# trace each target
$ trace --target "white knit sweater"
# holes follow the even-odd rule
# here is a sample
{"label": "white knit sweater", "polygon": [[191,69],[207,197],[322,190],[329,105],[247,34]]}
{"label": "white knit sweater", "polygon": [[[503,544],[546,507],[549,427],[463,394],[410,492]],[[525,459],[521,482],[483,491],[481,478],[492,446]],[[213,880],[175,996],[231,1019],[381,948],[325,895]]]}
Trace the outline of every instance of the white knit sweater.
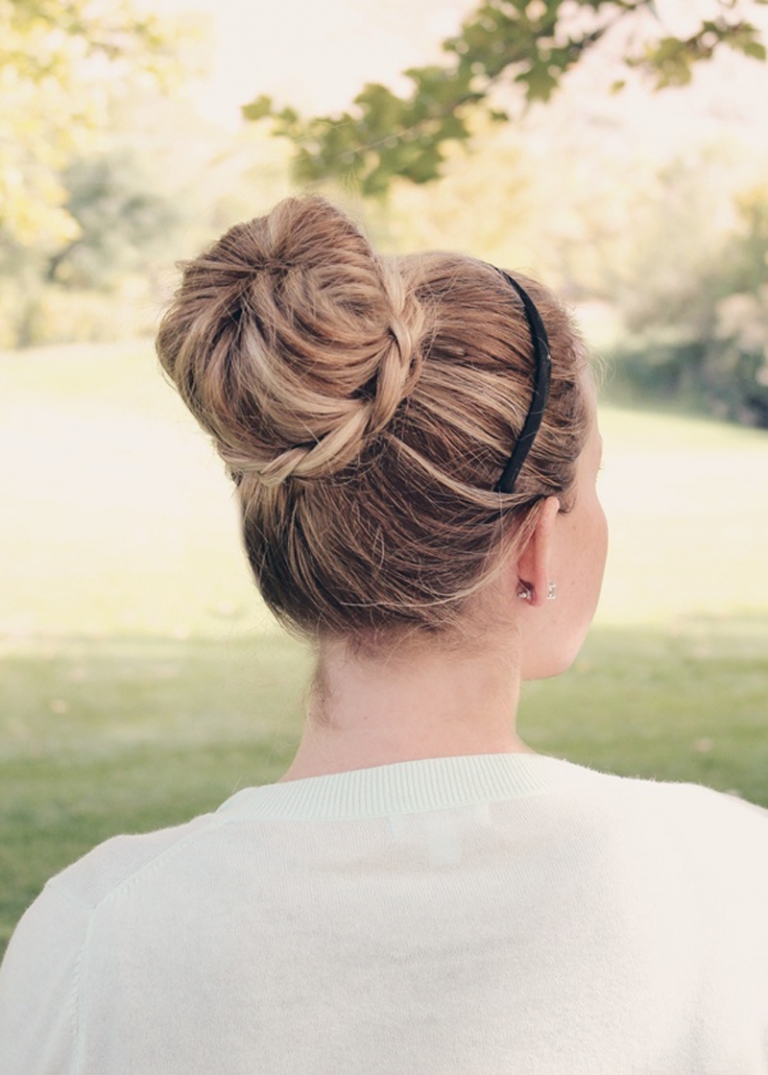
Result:
{"label": "white knit sweater", "polygon": [[468,756],[408,762],[240,791],[214,814],[153,834],[112,838],[52,880],[20,922],[0,973],[0,1072],[4,1075],[497,1075],[764,1075],[768,1072],[768,811],[699,786],[619,778],[548,757],[521,754]]}

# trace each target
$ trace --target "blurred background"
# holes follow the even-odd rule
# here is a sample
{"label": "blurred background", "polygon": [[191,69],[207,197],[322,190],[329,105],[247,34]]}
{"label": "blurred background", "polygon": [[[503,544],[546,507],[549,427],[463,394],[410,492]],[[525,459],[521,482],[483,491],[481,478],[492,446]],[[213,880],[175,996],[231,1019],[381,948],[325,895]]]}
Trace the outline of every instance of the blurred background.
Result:
{"label": "blurred background", "polygon": [[768,805],[768,301],[768,4],[730,0],[375,0],[253,0],[0,0],[0,781],[0,947],[46,878],[105,837],[176,823],[214,808],[238,787],[282,776],[299,737],[311,654],[274,627],[256,595],[240,548],[237,515],[222,465],[159,373],[151,337],[176,280],[175,262],[295,190],[318,189],[347,208],[385,252],[449,247],[539,276],[570,303],[600,368],[605,465],[600,481],[613,538],[602,602],[591,636],[572,670],[557,680],[527,685],[518,723],[532,749],[628,775],[695,781]]}

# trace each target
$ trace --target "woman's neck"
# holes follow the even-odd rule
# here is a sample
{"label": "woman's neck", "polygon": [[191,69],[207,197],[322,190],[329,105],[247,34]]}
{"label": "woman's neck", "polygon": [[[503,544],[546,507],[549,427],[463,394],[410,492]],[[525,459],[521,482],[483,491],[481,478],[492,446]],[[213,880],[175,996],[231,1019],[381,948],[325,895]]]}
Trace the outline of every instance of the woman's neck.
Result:
{"label": "woman's neck", "polygon": [[520,689],[519,660],[509,636],[470,650],[415,649],[410,655],[403,645],[387,657],[367,658],[354,655],[339,642],[322,646],[318,672],[304,733],[293,763],[280,782],[431,757],[532,751],[516,736],[515,721]]}

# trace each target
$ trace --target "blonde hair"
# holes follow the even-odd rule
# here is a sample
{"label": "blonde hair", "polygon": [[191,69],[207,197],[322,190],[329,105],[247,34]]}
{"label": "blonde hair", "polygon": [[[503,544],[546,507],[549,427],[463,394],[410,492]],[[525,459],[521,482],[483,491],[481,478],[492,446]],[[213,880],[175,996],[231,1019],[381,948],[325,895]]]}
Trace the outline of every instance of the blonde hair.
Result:
{"label": "blonde hair", "polygon": [[494,267],[462,255],[432,253],[389,259],[376,255],[357,226],[323,198],[287,198],[266,215],[236,226],[184,268],[181,285],[161,324],[157,340],[159,359],[199,422],[211,434],[238,490],[246,551],[264,600],[282,622],[312,637],[343,636],[363,643],[407,631],[441,634],[458,625],[467,598],[482,588],[498,565],[500,549],[521,549],[535,525],[540,500],[559,495],[566,511],[589,421],[580,375],[585,365],[584,349],[561,304],[536,281],[517,276],[537,305],[551,341],[552,386],[543,422],[511,495],[493,492],[525,418],[532,394],[532,348],[529,328],[518,296]]}

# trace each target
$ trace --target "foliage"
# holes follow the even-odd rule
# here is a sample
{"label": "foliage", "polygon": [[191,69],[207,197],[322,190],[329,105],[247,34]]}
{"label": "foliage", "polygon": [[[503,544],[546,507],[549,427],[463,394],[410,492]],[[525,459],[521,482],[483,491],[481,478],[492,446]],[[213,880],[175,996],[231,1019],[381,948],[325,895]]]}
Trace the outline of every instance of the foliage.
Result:
{"label": "foliage", "polygon": [[731,229],[716,240],[698,235],[706,210],[697,194],[702,187],[697,161],[666,170],[668,195],[653,222],[646,221],[646,258],[640,242],[634,261],[624,265],[624,281],[617,293],[629,334],[616,353],[620,378],[651,394],[683,397],[704,405],[716,415],[768,429],[768,184],[753,186],[735,198],[736,219]]}
{"label": "foliage", "polygon": [[110,98],[126,88],[150,84],[168,86],[180,74],[179,46],[190,39],[188,29],[140,8],[135,0],[0,0],[0,227],[7,238],[26,245],[55,243],[77,237],[77,223],[65,206],[66,192],[59,175],[72,157],[93,145],[95,134],[105,126]]}
{"label": "foliage", "polygon": [[63,174],[62,179],[67,191],[66,208],[78,225],[78,235],[51,256],[46,267],[46,279],[68,288],[78,287],[105,290],[115,286],[123,276],[139,268],[145,268],[160,252],[181,224],[181,208],[177,200],[165,195],[141,154],[123,147],[111,152],[75,160]]}
{"label": "foliage", "polygon": [[0,348],[75,341],[103,341],[154,333],[158,311],[175,282],[174,261],[196,253],[229,225],[273,203],[287,192],[287,147],[250,125],[234,135],[208,125],[181,95],[161,95],[153,86],[110,103],[108,114],[109,136],[100,137],[99,144],[73,156],[56,176],[63,192],[62,208],[74,224],[71,236],[57,239],[49,234],[44,242],[24,242],[0,228]]}
{"label": "foliage", "polygon": [[[0,320],[4,320],[7,342],[22,346],[45,341],[50,342],[105,337],[121,318],[121,293],[133,285],[146,292],[141,276],[153,276],[154,264],[180,231],[183,204],[160,186],[149,156],[119,145],[106,152],[75,158],[59,177],[64,196],[62,207],[74,224],[70,238],[48,249],[43,245],[28,247],[0,231],[0,272],[5,302],[0,305]],[[108,296],[108,302],[100,301],[99,295]]]}
{"label": "foliage", "polygon": [[733,0],[715,0],[716,15],[698,20],[698,27],[684,38],[665,32],[652,0],[487,0],[464,22],[458,35],[443,42],[445,62],[406,70],[412,91],[401,97],[382,84],[367,84],[355,99],[352,108],[338,115],[304,118],[290,106],[278,109],[270,97],[263,94],[242,109],[245,117],[253,121],[271,119],[274,133],[290,140],[296,148],[294,167],[297,179],[304,184],[332,177],[350,182],[365,196],[384,196],[396,176],[416,184],[432,181],[440,175],[448,145],[468,142],[472,133],[471,117],[480,109],[493,123],[509,120],[508,89],[515,86],[526,102],[548,101],[566,73],[607,36],[630,25],[641,34],[642,45],[625,45],[624,64],[647,73],[657,88],[688,83],[695,64],[710,58],[724,45],[759,60],[767,54],[753,23],[735,13]]}

